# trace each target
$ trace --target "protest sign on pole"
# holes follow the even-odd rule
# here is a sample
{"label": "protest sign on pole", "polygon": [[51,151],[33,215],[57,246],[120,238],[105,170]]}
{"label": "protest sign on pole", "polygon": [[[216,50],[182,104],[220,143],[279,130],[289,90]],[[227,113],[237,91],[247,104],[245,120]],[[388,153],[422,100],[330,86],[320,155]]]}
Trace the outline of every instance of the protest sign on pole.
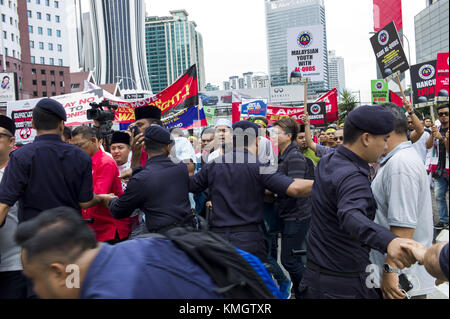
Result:
{"label": "protest sign on pole", "polygon": [[376,58],[377,63],[382,73],[383,77],[387,82],[391,79],[398,76],[401,73],[409,69],[409,65],[394,23],[395,22],[391,22],[373,36],[370,39]]}
{"label": "protest sign on pole", "polygon": [[321,126],[325,126],[327,125],[326,112],[326,106],[324,102],[316,102],[314,103],[308,103],[307,106],[307,110],[310,120],[310,124],[313,125]]}
{"label": "protest sign on pole", "polygon": [[436,81],[435,96],[449,96],[449,52],[444,53],[437,53],[436,74]]}
{"label": "protest sign on pole", "polygon": [[211,106],[203,106],[203,107],[205,114],[208,126],[212,126],[214,125],[215,117],[215,112],[216,108]]}
{"label": "protest sign on pole", "polygon": [[314,82],[320,82],[324,81],[324,44],[323,40],[324,34],[324,29],[323,25],[312,25],[312,26],[289,28],[287,31],[288,66],[288,81],[290,82],[291,73],[297,73],[301,74],[301,78],[308,78]]}
{"label": "protest sign on pole", "polygon": [[415,103],[418,103],[430,101],[435,98],[436,74],[436,60],[418,64],[411,66],[411,79],[413,94],[413,96]]}
{"label": "protest sign on pole", "polygon": [[382,79],[378,79],[380,80],[372,80],[371,83],[371,102],[374,104],[380,104],[389,102],[389,90],[388,83]]}

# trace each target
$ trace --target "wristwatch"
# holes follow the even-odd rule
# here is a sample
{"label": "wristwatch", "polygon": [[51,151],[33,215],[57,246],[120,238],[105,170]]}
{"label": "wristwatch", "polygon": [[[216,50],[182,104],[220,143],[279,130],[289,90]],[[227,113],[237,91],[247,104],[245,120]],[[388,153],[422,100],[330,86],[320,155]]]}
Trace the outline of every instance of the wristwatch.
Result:
{"label": "wristwatch", "polygon": [[400,273],[400,270],[395,268],[392,268],[389,264],[385,263],[383,266],[383,272],[388,273]]}
{"label": "wristwatch", "polygon": [[415,114],[414,108],[411,112],[408,112],[408,113],[410,116],[414,114]]}

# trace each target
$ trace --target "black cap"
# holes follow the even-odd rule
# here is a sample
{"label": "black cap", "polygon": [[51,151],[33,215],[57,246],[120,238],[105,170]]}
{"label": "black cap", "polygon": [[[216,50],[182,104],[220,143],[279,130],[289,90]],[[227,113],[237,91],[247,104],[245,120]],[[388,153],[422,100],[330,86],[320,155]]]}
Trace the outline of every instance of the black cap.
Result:
{"label": "black cap", "polygon": [[13,136],[15,135],[15,131],[16,129],[14,121],[10,118],[6,116],[2,115],[0,115],[0,127],[2,127],[9,131]]}
{"label": "black cap", "polygon": [[67,117],[66,112],[62,104],[59,102],[55,100],[49,98],[45,98],[43,99],[37,103],[36,108],[39,108],[56,116],[62,120],[67,122]]}
{"label": "black cap", "polygon": [[111,141],[111,144],[119,143],[123,144],[130,145],[130,136],[128,133],[119,131],[117,131],[113,133]]}
{"label": "black cap", "polygon": [[136,121],[142,119],[154,119],[161,120],[161,110],[157,107],[153,105],[148,105],[146,106],[137,108],[134,110],[135,114],[135,117]]}
{"label": "black cap", "polygon": [[382,135],[387,134],[391,132],[395,129],[394,117],[392,113],[388,110],[381,106],[376,105],[372,106],[366,105],[357,108],[350,112],[347,118],[348,121],[354,126],[365,132],[376,135]]}
{"label": "black cap", "polygon": [[233,133],[235,136],[237,132],[239,136],[239,131],[236,131],[236,129],[241,129],[244,131],[250,128],[251,130],[252,128],[255,132],[255,136],[258,136],[259,128],[260,127],[256,124],[252,122],[248,121],[237,121],[239,122],[235,122],[232,127],[233,129]]}
{"label": "black cap", "polygon": [[168,129],[162,127],[158,125],[152,125],[146,129],[145,134],[145,138],[150,140],[154,142],[168,145],[172,143],[171,135]]}

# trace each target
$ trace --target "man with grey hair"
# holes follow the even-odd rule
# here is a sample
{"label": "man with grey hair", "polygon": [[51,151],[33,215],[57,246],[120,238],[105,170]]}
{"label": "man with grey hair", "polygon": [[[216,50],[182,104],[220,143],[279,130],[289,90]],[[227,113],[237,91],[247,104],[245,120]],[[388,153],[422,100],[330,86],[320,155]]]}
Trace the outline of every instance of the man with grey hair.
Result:
{"label": "man with grey hair", "polygon": [[[400,237],[412,239],[431,248],[433,237],[433,218],[431,202],[431,193],[429,187],[427,174],[422,160],[408,139],[408,121],[402,109],[391,102],[381,105],[392,112],[395,119],[395,130],[391,133],[387,143],[388,148],[385,156],[381,162],[379,171],[372,184],[372,189],[377,205],[376,217],[374,221]],[[380,285],[384,298],[391,299],[402,299],[406,297],[405,291],[399,288],[399,280],[400,270],[396,269],[390,257],[372,249],[370,256],[371,262],[378,266],[379,275],[382,269],[381,282],[375,277],[375,286]],[[427,272],[423,266],[416,264],[402,271],[409,279],[414,287],[408,294],[416,298],[423,298],[434,289],[434,280]],[[409,102],[404,101],[406,110]]]}

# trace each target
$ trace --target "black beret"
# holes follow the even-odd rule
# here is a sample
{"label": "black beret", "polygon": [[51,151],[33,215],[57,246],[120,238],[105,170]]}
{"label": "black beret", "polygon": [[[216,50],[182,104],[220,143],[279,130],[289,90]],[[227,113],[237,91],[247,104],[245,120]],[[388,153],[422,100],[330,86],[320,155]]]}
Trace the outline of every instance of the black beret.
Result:
{"label": "black beret", "polygon": [[168,145],[172,143],[174,141],[171,139],[171,135],[168,129],[162,127],[158,125],[152,125],[146,129],[145,134],[145,138],[150,140],[154,142]]}
{"label": "black beret", "polygon": [[67,121],[67,117],[66,112],[62,104],[59,102],[55,100],[49,98],[45,98],[43,99],[37,103],[36,108],[39,108],[52,114],[64,121]]}
{"label": "black beret", "polygon": [[113,133],[111,141],[111,144],[120,143],[128,145],[130,145],[130,136],[128,133],[119,131],[117,131]]}
{"label": "black beret", "polygon": [[6,116],[2,115],[0,115],[0,127],[2,127],[9,131],[13,136],[15,135],[15,131],[16,129],[14,121],[10,118]]}
{"label": "black beret", "polygon": [[392,113],[388,110],[381,106],[376,105],[372,106],[367,105],[361,106],[355,109],[348,114],[347,120],[354,126],[365,132],[376,135],[382,135],[387,134],[391,132],[395,129],[394,117]]}
{"label": "black beret", "polygon": [[255,132],[255,135],[258,136],[259,128],[260,127],[256,124],[252,122],[248,121],[237,121],[239,122],[235,122],[232,127],[233,129],[233,133],[235,136],[237,132],[238,133],[240,132],[235,130],[237,129],[241,129],[244,131],[250,128],[251,130],[252,128]]}
{"label": "black beret", "polygon": [[161,120],[161,110],[157,107],[153,105],[148,105],[146,106],[137,108],[134,110],[135,114],[135,117],[136,121],[142,119],[154,119]]}

